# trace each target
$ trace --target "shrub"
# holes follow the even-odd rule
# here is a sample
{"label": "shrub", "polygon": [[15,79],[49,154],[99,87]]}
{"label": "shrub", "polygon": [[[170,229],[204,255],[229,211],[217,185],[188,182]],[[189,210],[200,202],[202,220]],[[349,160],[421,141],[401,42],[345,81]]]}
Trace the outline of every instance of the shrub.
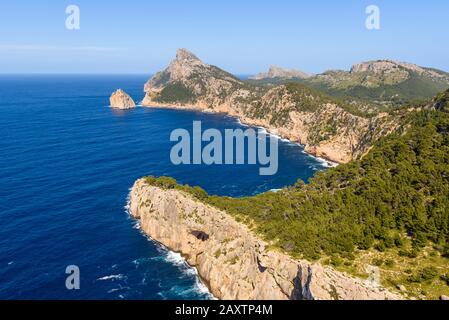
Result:
{"label": "shrub", "polygon": [[410,282],[420,283],[425,282],[432,280],[438,276],[438,270],[434,267],[429,266],[431,267],[426,267],[418,271],[416,274],[409,277],[408,280]]}
{"label": "shrub", "polygon": [[384,260],[380,258],[377,258],[373,259],[372,263],[374,266],[378,266],[379,267],[383,265],[384,261]]}
{"label": "shrub", "polygon": [[388,259],[385,261],[385,265],[389,268],[390,268],[394,267],[395,263],[394,260],[390,259]]}

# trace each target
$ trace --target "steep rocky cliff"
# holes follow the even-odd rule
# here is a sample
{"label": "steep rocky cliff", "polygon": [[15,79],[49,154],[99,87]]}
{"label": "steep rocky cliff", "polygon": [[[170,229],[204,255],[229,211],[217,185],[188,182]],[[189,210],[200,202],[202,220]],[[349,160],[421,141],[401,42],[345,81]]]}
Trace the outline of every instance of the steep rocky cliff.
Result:
{"label": "steep rocky cliff", "polygon": [[345,163],[359,157],[367,151],[373,142],[381,136],[395,130],[399,124],[396,117],[383,113],[370,117],[363,116],[357,109],[297,83],[285,84],[273,87],[260,86],[247,83],[216,67],[204,63],[191,53],[184,49],[179,49],[176,57],[164,71],[158,73],[145,84],[145,97],[142,103],[145,106],[163,106],[179,108],[192,108],[210,112],[224,112],[238,117],[245,123],[266,127],[269,131],[305,145],[306,151],[336,162]]}
{"label": "steep rocky cliff", "polygon": [[190,195],[178,190],[166,190],[147,184],[144,178],[134,184],[130,196],[130,213],[139,220],[143,231],[152,238],[172,250],[181,253],[190,265],[196,267],[201,278],[206,282],[214,296],[221,299],[372,299],[400,299],[400,296],[365,281],[334,270],[334,269],[302,260],[297,261],[278,251],[270,250],[269,245],[257,237],[244,225],[236,221],[226,213],[196,200]]}
{"label": "steep rocky cliff", "polygon": [[110,98],[110,104],[111,108],[124,109],[130,109],[135,107],[135,103],[131,97],[121,89],[119,89],[113,93]]}

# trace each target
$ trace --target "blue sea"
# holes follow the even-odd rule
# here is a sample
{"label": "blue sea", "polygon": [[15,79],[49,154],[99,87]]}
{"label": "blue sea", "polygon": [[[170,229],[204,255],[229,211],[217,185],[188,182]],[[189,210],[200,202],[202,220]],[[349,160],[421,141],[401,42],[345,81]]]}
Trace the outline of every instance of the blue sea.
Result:
{"label": "blue sea", "polygon": [[[250,195],[292,184],[299,178],[306,180],[317,171],[325,168],[324,163],[304,153],[302,147],[285,141],[280,141],[279,156],[279,172],[274,176],[260,176],[257,165],[172,166],[169,156],[173,143],[168,139],[172,130],[178,128],[191,129],[193,120],[201,120],[204,128],[224,129],[241,127],[237,120],[226,115],[148,108],[138,108],[128,111],[114,111],[108,107],[110,94],[117,88],[125,89],[137,102],[143,98],[143,85],[149,76],[144,75],[117,76],[55,75],[13,75],[0,77],[0,299],[211,299],[210,294],[197,278],[195,270],[186,265],[180,256],[165,249],[142,234],[136,222],[128,216],[126,207],[129,190],[135,180],[145,175],[172,176],[180,182],[200,186],[212,194],[236,196]],[[75,265],[80,268],[81,290],[67,290],[65,285],[67,265]]]}

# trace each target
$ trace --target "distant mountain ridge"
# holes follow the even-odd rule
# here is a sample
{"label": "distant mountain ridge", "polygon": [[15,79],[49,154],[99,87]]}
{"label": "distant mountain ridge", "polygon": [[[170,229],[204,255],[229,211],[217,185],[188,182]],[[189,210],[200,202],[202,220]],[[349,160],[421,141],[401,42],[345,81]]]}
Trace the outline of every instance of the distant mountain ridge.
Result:
{"label": "distant mountain ridge", "polygon": [[249,78],[250,80],[254,80],[277,79],[305,79],[311,77],[309,74],[302,71],[296,70],[285,69],[280,67],[274,66],[270,66],[268,72],[258,74]]}
{"label": "distant mountain ridge", "polygon": [[331,70],[304,80],[303,83],[314,88],[336,97],[348,99],[360,99],[387,106],[397,106],[415,100],[431,98],[440,92],[449,88],[449,74],[443,71],[431,68],[421,67],[415,64],[390,60],[377,60],[373,61],[364,62],[353,65],[350,71]]}

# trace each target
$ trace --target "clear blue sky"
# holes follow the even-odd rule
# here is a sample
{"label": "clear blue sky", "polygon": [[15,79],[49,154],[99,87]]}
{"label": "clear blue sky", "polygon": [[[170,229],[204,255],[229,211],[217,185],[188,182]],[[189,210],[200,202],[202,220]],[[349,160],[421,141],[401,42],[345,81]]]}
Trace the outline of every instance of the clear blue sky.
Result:
{"label": "clear blue sky", "polygon": [[[178,47],[188,48],[205,61],[237,74],[249,74],[264,70],[271,64],[317,73],[330,69],[348,69],[353,63],[371,59],[390,58],[438,68],[449,71],[449,0],[410,1],[400,0],[343,0],[339,1],[323,0],[306,1],[294,0],[243,0],[202,1],[102,0],[42,0],[38,1],[20,0],[0,0],[0,73],[152,73],[163,68],[174,55]],[[81,30],[71,32],[65,28],[65,8],[71,4],[77,4],[81,11]],[[381,16],[381,30],[370,31],[365,28],[365,8],[371,4],[379,5]]]}

